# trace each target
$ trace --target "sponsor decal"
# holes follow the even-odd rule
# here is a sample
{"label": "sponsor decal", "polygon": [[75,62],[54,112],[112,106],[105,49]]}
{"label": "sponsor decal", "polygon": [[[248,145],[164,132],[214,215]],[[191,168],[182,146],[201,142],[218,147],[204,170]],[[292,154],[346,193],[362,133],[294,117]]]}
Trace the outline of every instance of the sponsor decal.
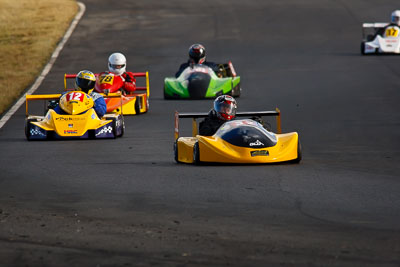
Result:
{"label": "sponsor decal", "polygon": [[106,133],[112,133],[112,129],[113,130],[111,126],[105,126],[107,127],[103,127],[96,135],[96,136]]}
{"label": "sponsor decal", "polygon": [[64,134],[77,134],[77,130],[64,130]]}
{"label": "sponsor decal", "polygon": [[56,121],[74,121],[85,120],[85,118],[69,117],[58,117],[57,116]]}
{"label": "sponsor decal", "polygon": [[73,128],[73,124],[68,124],[69,129],[70,128]]}
{"label": "sponsor decal", "polygon": [[269,156],[269,151],[267,150],[254,150],[256,151],[251,151],[250,153],[252,157],[259,156]]}
{"label": "sponsor decal", "polygon": [[262,146],[260,145],[264,146],[264,145],[261,141],[257,140],[256,142],[253,142],[249,144],[251,147],[254,146]]}

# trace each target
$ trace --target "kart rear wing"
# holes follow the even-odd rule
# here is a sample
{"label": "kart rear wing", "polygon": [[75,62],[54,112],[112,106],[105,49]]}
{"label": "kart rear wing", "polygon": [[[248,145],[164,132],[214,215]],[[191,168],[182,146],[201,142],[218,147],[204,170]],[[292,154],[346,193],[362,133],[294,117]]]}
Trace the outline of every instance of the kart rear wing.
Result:
{"label": "kart rear wing", "polygon": [[367,36],[368,35],[372,34],[373,35],[380,29],[385,27],[390,24],[388,23],[363,23],[362,26],[362,36],[365,40]]}
{"label": "kart rear wing", "polygon": [[[42,95],[26,95],[26,117],[30,116],[29,115],[29,108],[28,110],[29,103],[30,101],[43,100],[58,100],[61,96],[63,94],[44,94]],[[107,97],[112,98],[121,98],[121,94],[119,93],[111,93],[107,95]],[[102,95],[104,98],[105,94],[104,94],[99,94]],[[45,107],[46,109],[46,106]]]}
{"label": "kart rear wing", "polygon": [[[174,127],[175,136],[174,134],[175,140],[178,139],[179,135],[179,118],[192,118],[192,136],[194,137],[198,134],[196,118],[204,118],[208,116],[208,113],[201,112],[191,113],[180,113],[177,111],[175,111],[175,129]],[[279,134],[282,132],[281,127],[281,115],[280,111],[277,107],[274,111],[270,111],[242,112],[238,112],[236,113],[236,117],[250,117],[255,116],[259,117],[268,116],[276,116],[277,128],[277,133]]]}
{"label": "kart rear wing", "polygon": [[[136,90],[140,90],[142,91],[146,90],[147,96],[148,97],[150,96],[149,81],[149,75],[148,71],[146,72],[139,72],[133,73],[133,75],[135,78],[140,77],[145,77],[146,81],[145,82],[145,86],[138,86],[137,85]],[[72,79],[76,78],[77,74],[65,74],[64,77],[64,86],[65,90],[70,90],[68,89],[67,88],[67,79]],[[94,75],[97,77],[98,77],[99,74],[98,73]]]}

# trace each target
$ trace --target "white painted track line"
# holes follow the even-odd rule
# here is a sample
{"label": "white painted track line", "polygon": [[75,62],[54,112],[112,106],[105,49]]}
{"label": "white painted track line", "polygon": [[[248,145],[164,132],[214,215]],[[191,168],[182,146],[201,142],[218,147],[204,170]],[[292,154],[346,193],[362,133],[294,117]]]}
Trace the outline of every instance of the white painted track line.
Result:
{"label": "white painted track line", "polygon": [[54,51],[49,61],[43,70],[34,83],[25,94],[20,97],[19,99],[8,111],[0,120],[0,130],[5,124],[14,114],[21,106],[25,101],[25,96],[28,94],[33,94],[38,88],[51,69],[64,46],[67,41],[70,37],[76,26],[79,22],[84,13],[86,8],[84,4],[78,1],[79,11],[73,21],[60,42]]}

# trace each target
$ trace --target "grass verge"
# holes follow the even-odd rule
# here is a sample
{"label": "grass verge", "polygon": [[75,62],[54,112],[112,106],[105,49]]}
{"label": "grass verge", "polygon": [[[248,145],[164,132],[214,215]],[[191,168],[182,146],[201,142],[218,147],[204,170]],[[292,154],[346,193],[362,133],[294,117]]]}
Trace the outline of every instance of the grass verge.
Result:
{"label": "grass verge", "polygon": [[0,106],[0,114],[3,114],[18,98],[34,81],[50,58],[51,54],[69,26],[78,9],[77,0],[0,0]]}

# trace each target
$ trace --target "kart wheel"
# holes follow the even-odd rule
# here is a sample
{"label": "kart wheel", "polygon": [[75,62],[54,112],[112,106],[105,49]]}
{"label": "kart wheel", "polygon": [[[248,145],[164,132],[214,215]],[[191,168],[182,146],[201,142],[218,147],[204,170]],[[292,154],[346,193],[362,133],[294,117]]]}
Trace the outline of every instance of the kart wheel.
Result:
{"label": "kart wheel", "polygon": [[25,135],[28,141],[32,140],[30,138],[31,135],[30,132],[31,127],[30,129],[31,123],[33,121],[37,121],[34,119],[26,119],[25,124]]}
{"label": "kart wheel", "polygon": [[362,55],[366,55],[365,50],[365,42],[362,42],[361,45],[361,53]]}
{"label": "kart wheel", "polygon": [[[122,117],[121,115],[116,118],[112,118],[112,122],[113,132],[114,138],[121,137],[124,135],[124,128],[125,128],[123,116]],[[121,131],[118,135],[118,128],[121,127]]]}
{"label": "kart wheel", "polygon": [[142,98],[138,96],[137,98],[136,96],[135,106],[135,110],[136,114],[140,114],[141,112],[141,102]]}
{"label": "kart wheel", "polygon": [[164,99],[172,99],[172,97],[166,94],[165,89],[163,92]]}
{"label": "kart wheel", "polygon": [[302,158],[302,149],[300,141],[298,141],[298,145],[297,150],[298,157],[294,160],[292,161],[295,163],[300,163],[300,162]]}
{"label": "kart wheel", "polygon": [[173,150],[174,148],[174,158],[177,163],[179,163],[178,158],[178,154],[177,139],[174,143]]}
{"label": "kart wheel", "polygon": [[122,123],[121,134],[118,136],[121,137],[124,135],[125,127],[124,118],[125,117],[121,116],[121,121]]}
{"label": "kart wheel", "polygon": [[239,85],[236,86],[236,87],[232,89],[231,95],[234,97],[239,97],[241,93],[241,89]]}
{"label": "kart wheel", "polygon": [[193,156],[194,164],[199,164],[200,162],[200,156],[199,145],[197,141],[194,145],[193,150]]}
{"label": "kart wheel", "polygon": [[117,138],[118,137],[117,126],[117,119],[119,118],[114,118],[116,117],[112,118],[112,127],[113,139]]}

